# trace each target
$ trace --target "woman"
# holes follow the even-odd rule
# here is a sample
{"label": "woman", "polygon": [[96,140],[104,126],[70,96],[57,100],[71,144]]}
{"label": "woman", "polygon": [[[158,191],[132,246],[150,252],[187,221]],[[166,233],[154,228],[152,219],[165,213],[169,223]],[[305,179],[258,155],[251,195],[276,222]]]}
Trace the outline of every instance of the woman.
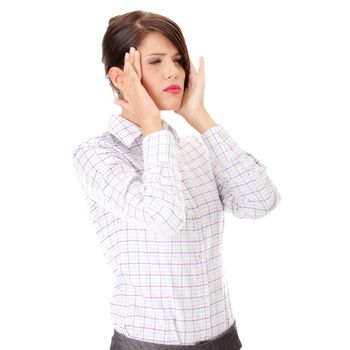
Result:
{"label": "woman", "polygon": [[[250,153],[243,151],[222,126],[214,121],[204,106],[204,60],[201,56],[198,73],[190,60],[182,30],[170,19],[158,14],[142,11],[133,11],[111,18],[102,42],[105,71],[111,86],[118,96],[116,102],[122,109],[120,114],[112,114],[105,133],[81,143],[75,151],[73,159],[79,180],[85,192],[90,214],[106,257],[115,277],[114,291],[110,305],[114,331],[110,349],[154,349],[232,350],[241,348],[222,264],[222,239],[224,224],[224,210],[240,218],[258,219],[271,212],[280,201],[280,194],[266,173],[266,167]],[[160,118],[161,110],[172,110],[186,120],[201,136],[179,137],[173,127]]]}

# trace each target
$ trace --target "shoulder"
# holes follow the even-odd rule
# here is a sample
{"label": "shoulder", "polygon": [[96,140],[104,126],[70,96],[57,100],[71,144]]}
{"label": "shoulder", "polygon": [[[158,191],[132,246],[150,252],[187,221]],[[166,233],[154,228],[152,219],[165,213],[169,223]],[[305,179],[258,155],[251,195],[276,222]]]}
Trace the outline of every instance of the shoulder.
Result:
{"label": "shoulder", "polygon": [[113,135],[107,132],[105,132],[95,137],[91,137],[80,142],[73,150],[72,155],[73,161],[75,164],[80,163],[100,163],[101,165],[109,163],[109,160],[113,158],[112,162],[117,159],[124,160],[123,154],[124,152],[122,145],[118,142]]}
{"label": "shoulder", "polygon": [[105,132],[97,136],[88,138],[82,141],[76,145],[73,149],[73,156],[78,152],[92,150],[96,150],[105,148],[106,149],[113,149],[116,151],[120,150],[121,153],[122,151],[122,146],[114,136],[108,132]]}

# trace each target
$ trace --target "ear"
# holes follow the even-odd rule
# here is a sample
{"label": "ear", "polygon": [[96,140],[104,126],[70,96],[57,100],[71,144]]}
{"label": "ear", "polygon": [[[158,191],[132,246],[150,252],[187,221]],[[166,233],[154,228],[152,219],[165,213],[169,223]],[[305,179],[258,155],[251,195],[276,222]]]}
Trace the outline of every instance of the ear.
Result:
{"label": "ear", "polygon": [[117,67],[111,67],[108,72],[108,75],[110,79],[114,86],[121,90],[123,86],[123,70]]}

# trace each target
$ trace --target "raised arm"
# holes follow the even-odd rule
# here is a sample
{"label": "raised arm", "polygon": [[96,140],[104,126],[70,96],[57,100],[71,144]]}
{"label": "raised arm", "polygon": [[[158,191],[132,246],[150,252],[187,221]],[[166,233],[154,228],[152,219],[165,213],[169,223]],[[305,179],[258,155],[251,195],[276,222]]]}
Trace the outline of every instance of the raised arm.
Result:
{"label": "raised arm", "polygon": [[177,161],[175,157],[175,140],[170,131],[163,129],[149,134],[142,139],[142,143],[144,163],[144,173],[139,173],[121,153],[111,146],[100,141],[92,141],[81,144],[73,154],[73,161],[78,178],[86,194],[106,210],[123,219],[160,232],[167,235],[175,234],[182,228],[185,222],[185,211],[184,196],[181,177],[177,167]]}
{"label": "raised arm", "polygon": [[251,154],[244,151],[222,126],[218,124],[206,130],[201,136],[208,150],[213,172],[217,185],[220,197],[225,210],[240,218],[256,219],[265,216],[275,208],[281,200],[281,196],[276,187],[268,176],[266,170],[266,166]]}

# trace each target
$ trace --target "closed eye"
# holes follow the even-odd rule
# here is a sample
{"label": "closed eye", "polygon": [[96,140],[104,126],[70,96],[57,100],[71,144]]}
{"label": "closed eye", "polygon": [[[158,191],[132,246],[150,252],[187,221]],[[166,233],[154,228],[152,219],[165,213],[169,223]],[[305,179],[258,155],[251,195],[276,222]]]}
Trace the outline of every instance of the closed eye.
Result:
{"label": "closed eye", "polygon": [[[151,64],[157,64],[162,62],[158,59],[152,62],[149,63]],[[182,59],[178,59],[174,61],[177,62],[181,64],[183,64],[184,63]]]}

